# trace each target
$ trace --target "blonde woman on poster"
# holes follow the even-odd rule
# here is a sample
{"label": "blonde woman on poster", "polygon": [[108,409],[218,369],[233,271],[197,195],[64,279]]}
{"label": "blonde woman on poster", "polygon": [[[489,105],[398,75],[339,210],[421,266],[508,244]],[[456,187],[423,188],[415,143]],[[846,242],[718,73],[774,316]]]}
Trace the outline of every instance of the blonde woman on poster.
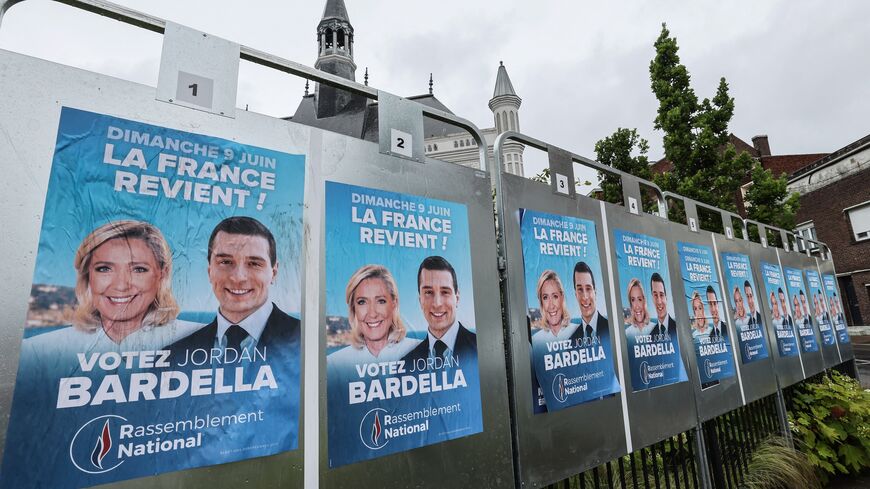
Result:
{"label": "blonde woman on poster", "polygon": [[399,305],[398,288],[392,274],[385,267],[378,265],[365,265],[356,271],[348,281],[345,294],[348,311],[348,320],[350,324],[350,344],[328,356],[328,364],[335,365],[358,364],[368,362],[397,360],[414,348],[420,341],[406,337],[407,331],[399,313]]}

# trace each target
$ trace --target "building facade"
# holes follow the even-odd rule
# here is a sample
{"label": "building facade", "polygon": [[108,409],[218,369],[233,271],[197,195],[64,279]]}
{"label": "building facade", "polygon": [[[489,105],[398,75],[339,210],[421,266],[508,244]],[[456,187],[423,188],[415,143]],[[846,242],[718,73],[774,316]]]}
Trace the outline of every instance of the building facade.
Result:
{"label": "building facade", "polygon": [[797,215],[796,232],[803,236],[825,242],[831,250],[848,322],[852,325],[870,325],[870,134],[820,159],[791,175],[788,187],[790,191],[799,193],[801,205]]}
{"label": "building facade", "polygon": [[[377,102],[343,90],[315,83],[314,93],[305,93],[293,116],[287,119],[304,124],[371,141],[377,141],[378,135]],[[354,81],[357,67],[354,61],[354,30],[343,0],[327,0],[322,18],[317,27],[317,58],[314,68]],[[453,125],[429,119],[424,119],[424,146],[428,157],[476,168],[479,163],[479,151],[477,143],[466,131]],[[497,71],[493,96],[489,101],[489,107],[493,114],[494,126],[481,129],[487,146],[488,153],[492,158],[494,142],[499,133],[509,130],[520,131],[519,110],[522,100],[517,94],[504,66],[501,62]],[[524,177],[523,156],[524,145],[514,142],[508,142],[503,149],[505,171]],[[405,98],[436,109],[453,114],[451,110],[435,97],[430,73],[429,93]]]}

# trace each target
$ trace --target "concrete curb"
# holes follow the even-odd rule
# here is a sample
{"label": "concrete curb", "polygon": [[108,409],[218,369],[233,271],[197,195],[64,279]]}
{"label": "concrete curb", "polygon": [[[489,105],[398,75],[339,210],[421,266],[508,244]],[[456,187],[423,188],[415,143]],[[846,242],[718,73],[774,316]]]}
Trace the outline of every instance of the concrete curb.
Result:
{"label": "concrete curb", "polygon": [[848,332],[850,336],[870,336],[870,326],[848,326]]}

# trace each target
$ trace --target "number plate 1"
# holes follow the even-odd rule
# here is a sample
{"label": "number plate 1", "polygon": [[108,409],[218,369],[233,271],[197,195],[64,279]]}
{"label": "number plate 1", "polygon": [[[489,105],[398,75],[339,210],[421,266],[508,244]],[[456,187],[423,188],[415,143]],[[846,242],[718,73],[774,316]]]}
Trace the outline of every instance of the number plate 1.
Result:
{"label": "number plate 1", "polygon": [[157,99],[163,101],[213,113],[234,118],[238,81],[240,45],[172,22],[166,22],[157,89]]}

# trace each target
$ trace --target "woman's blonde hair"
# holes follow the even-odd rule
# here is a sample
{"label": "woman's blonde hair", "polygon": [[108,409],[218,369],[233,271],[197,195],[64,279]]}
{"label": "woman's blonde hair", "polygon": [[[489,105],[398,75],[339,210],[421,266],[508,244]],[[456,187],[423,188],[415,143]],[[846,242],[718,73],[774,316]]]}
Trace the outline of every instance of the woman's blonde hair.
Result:
{"label": "woman's blonde hair", "polygon": [[355,314],[354,294],[358,286],[366,279],[378,279],[382,280],[395,303],[395,310],[392,316],[392,321],[388,334],[388,341],[396,344],[405,338],[407,331],[399,313],[399,301],[398,290],[395,280],[390,272],[384,267],[380,265],[366,265],[357,270],[351,277],[346,288],[346,301],[348,308],[348,318],[351,328],[351,345],[360,350],[365,344],[363,333],[356,319]]}
{"label": "woman's blonde hair", "polygon": [[[631,303],[631,290],[634,286],[638,287],[644,299],[643,316],[643,323],[645,324],[649,323],[650,319],[649,311],[646,306],[646,300],[644,291],[640,280],[636,278],[632,278],[629,283],[627,289],[627,295],[629,310],[632,310]],[[633,318],[633,314],[630,314],[629,318]]]}
{"label": "woman's blonde hair", "polygon": [[161,326],[175,319],[180,311],[171,289],[172,262],[171,251],[164,237],[158,228],[149,223],[132,220],[122,220],[107,223],[97,228],[84,238],[75,254],[74,265],[77,272],[76,292],[77,304],[72,319],[74,326],[87,331],[94,331],[101,327],[101,320],[99,312],[94,305],[89,283],[90,267],[93,252],[101,245],[112,239],[141,239],[153,253],[156,261],[162,272],[162,278],[159,284],[155,300],[149,307],[143,320],[143,325]]}
{"label": "woman's blonde hair", "polygon": [[[692,297],[691,304],[692,302],[692,322],[693,324],[699,319],[694,316],[694,304],[695,300],[701,303],[702,309],[704,303],[699,292],[694,290]],[[706,326],[707,323],[706,316],[704,316],[704,325]]]}
{"label": "woman's blonde hair", "polygon": [[568,325],[570,321],[570,313],[568,309],[563,285],[557,273],[552,270],[545,270],[538,279],[536,290],[537,297],[539,301],[540,308],[542,315],[541,327],[548,331],[552,330],[549,324],[543,317],[544,313],[544,308],[542,298],[542,289],[546,281],[551,280],[555,282],[562,296],[562,300],[560,306],[560,310],[562,318],[559,326],[564,327]]}

